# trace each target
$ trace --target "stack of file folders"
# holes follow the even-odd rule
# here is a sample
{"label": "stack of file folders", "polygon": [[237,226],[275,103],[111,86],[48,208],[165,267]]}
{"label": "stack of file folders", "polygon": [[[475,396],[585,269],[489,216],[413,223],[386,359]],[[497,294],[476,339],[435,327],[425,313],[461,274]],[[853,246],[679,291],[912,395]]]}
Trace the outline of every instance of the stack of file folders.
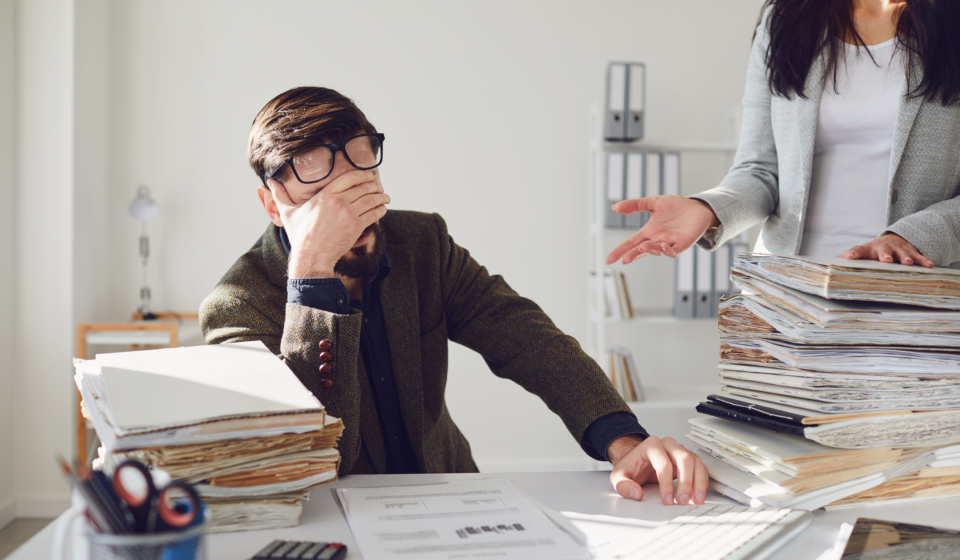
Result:
{"label": "stack of file folders", "polygon": [[94,360],[75,360],[75,380],[83,398],[85,414],[91,419],[102,444],[94,466],[109,472],[122,460],[134,458],[175,478],[193,483],[210,511],[213,532],[277,528],[297,525],[309,489],[336,480],[340,457],[336,445],[344,427],[340,420],[326,414],[320,402],[303,386],[290,369],[259,341],[232,344],[101,354]]}
{"label": "stack of file folders", "polygon": [[709,468],[714,490],[747,504],[810,509],[858,505],[895,500],[915,500],[960,495],[960,271],[837,259],[820,259],[740,253],[736,258],[731,281],[744,292],[719,302],[721,394],[711,395],[696,410],[711,417],[692,418],[690,438]]}

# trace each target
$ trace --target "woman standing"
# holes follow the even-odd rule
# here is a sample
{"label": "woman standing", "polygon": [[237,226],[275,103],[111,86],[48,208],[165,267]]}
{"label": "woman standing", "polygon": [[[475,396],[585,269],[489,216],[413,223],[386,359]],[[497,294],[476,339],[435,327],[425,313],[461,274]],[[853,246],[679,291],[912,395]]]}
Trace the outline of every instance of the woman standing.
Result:
{"label": "woman standing", "polygon": [[674,257],[695,242],[710,250],[760,221],[765,221],[757,251],[786,255],[837,256],[921,265],[960,268],[960,0],[766,0],[748,64],[741,137],[734,165],[719,186],[691,197],[662,196],[619,202],[613,208],[621,214],[650,211],[650,222],[609,254],[608,265],[622,258],[624,265],[648,254]]}

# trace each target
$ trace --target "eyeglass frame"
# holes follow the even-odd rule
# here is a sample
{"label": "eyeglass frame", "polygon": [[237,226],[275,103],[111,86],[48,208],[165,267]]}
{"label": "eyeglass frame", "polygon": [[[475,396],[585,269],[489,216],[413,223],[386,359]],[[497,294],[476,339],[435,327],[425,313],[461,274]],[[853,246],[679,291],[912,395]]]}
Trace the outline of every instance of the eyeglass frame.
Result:
{"label": "eyeglass frame", "polygon": [[[267,186],[267,181],[275,176],[285,165],[289,165],[295,176],[298,181],[303,184],[315,184],[329,177],[332,172],[335,165],[337,151],[343,152],[346,160],[356,169],[365,170],[373,169],[382,164],[383,156],[383,143],[385,139],[385,134],[381,133],[370,133],[357,135],[343,140],[337,143],[319,144],[311,147],[310,151],[323,147],[331,149],[331,164],[330,171],[323,177],[319,179],[311,181],[303,181],[300,177],[293,163],[293,159],[298,156],[292,156],[271,171],[264,174],[263,179],[264,186]],[[375,137],[380,143],[380,158],[376,165],[369,167],[361,167],[355,164],[350,158],[345,148],[347,143],[353,140],[362,137]]]}

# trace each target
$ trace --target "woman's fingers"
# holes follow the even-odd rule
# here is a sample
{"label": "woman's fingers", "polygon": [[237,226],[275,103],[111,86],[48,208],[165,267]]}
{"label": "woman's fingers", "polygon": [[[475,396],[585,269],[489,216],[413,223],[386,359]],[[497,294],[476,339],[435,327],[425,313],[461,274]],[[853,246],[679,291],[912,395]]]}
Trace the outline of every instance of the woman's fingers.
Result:
{"label": "woman's fingers", "polygon": [[619,214],[627,215],[645,211],[648,212],[652,210],[652,205],[653,197],[647,197],[649,198],[633,199],[618,202],[612,205],[612,209]]}
{"label": "woman's fingers", "polygon": [[660,243],[657,243],[651,240],[649,240],[640,244],[638,247],[639,250],[645,253],[656,256],[661,256],[663,253],[663,251]]}
{"label": "woman's fingers", "polygon": [[646,232],[642,229],[620,244],[609,253],[605,264],[612,264],[623,258],[626,265],[626,259],[629,253],[649,238]]}
{"label": "woman's fingers", "polygon": [[629,264],[647,255],[645,252],[638,248],[634,248],[629,251],[623,258],[623,264]]}
{"label": "woman's fingers", "polygon": [[856,246],[837,256],[839,257],[854,260],[858,259],[863,258],[864,251],[862,246]]}

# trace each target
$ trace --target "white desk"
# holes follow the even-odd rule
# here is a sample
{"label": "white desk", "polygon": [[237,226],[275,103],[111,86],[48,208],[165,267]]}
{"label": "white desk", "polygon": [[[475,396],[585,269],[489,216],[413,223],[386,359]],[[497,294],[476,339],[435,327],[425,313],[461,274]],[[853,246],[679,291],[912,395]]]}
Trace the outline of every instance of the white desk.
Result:
{"label": "white desk", "polygon": [[[656,486],[645,486],[644,501],[637,502],[620,498],[611,488],[607,472],[597,471],[580,472],[398,475],[367,475],[346,477],[334,484],[321,487],[313,492],[310,500],[305,504],[300,526],[288,529],[221,534],[208,537],[208,556],[210,560],[245,560],[274,539],[344,542],[350,550],[347,559],[355,560],[360,558],[351,534],[330,490],[336,487],[361,487],[421,484],[477,478],[500,477],[512,480],[518,487],[546,505],[560,511],[571,511],[586,514],[640,518],[653,521],[667,520],[689,510],[689,506],[662,506]],[[960,530],[960,497],[909,504],[876,506],[827,512],[818,509],[813,525],[778,551],[772,558],[795,560],[814,560],[832,545],[842,522],[853,523],[857,517],[869,517]],[[8,560],[30,560],[50,558],[54,524],[50,524],[10,556]],[[716,503],[734,503],[711,491],[706,501]]]}

